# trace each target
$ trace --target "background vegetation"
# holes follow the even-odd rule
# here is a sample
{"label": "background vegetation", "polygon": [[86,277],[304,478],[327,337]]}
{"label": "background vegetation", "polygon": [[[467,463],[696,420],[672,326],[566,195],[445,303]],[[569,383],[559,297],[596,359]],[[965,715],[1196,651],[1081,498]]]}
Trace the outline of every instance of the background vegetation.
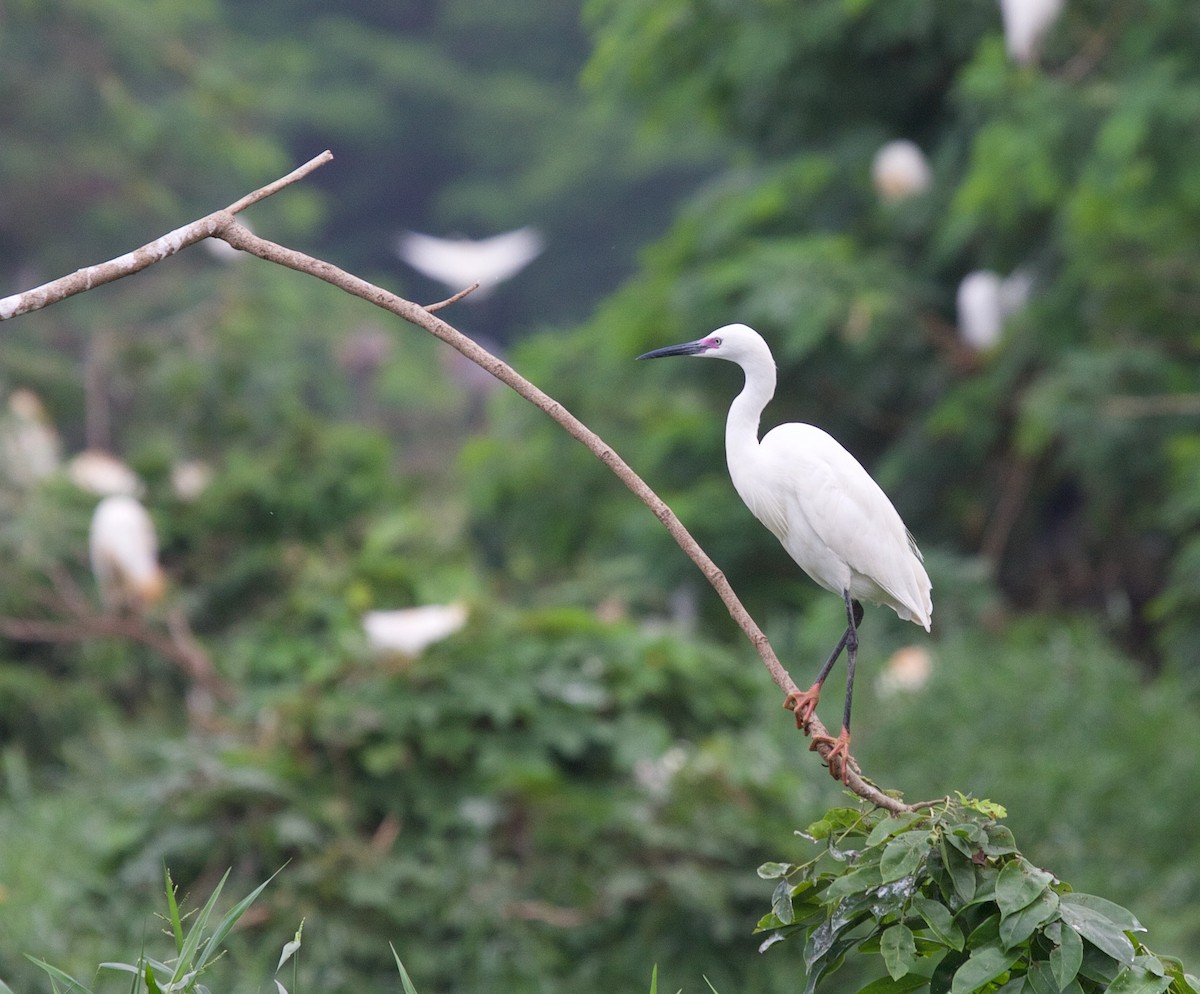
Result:
{"label": "background vegetation", "polygon": [[[733,368],[633,367],[633,355],[741,319],[774,345],[783,386],[768,418],[816,421],[839,437],[882,481],[926,551],[936,597],[932,679],[916,692],[890,693],[869,678],[918,633],[876,610],[867,617],[855,753],[872,777],[917,799],[963,790],[1004,802],[1027,859],[1135,911],[1157,950],[1200,960],[1200,849],[1190,789],[1199,752],[1200,438],[1196,425],[1200,218],[1200,12],[1182,0],[1132,6],[1072,1],[1031,67],[1007,59],[995,5],[821,0],[802,3],[593,0],[586,8],[547,1],[323,4],[7,2],[0,37],[0,275],[11,292],[119,253],[230,200],[329,146],[336,162],[248,215],[252,227],[424,301],[444,295],[400,266],[390,242],[401,229],[482,235],[532,222],[547,232],[547,252],[494,297],[446,315],[463,329],[506,343],[517,366],[596,428],[663,494],[725,571],[800,681],[838,635],[840,606],[810,585],[739,504],[722,465],[722,413],[737,384]],[[803,863],[809,845],[792,834],[840,799],[792,729],[765,674],[660,526],[576,445],[518,400],[473,381],[433,343],[300,276],[192,250],[144,275],[5,325],[0,386],[39,392],[69,452],[110,447],[142,474],[172,587],[153,625],[180,609],[237,697],[209,712],[187,707],[188,680],[160,654],[130,641],[0,642],[0,977],[16,991],[48,989],[26,952],[85,978],[100,960],[129,958],[153,932],[164,862],[195,907],[232,866],[227,893],[243,895],[290,859],[234,935],[226,976],[268,986],[275,953],[306,919],[295,990],[396,985],[391,940],[422,991],[643,989],[652,963],[674,987],[793,991],[804,976],[798,942],[758,954],[752,930],[772,899],[758,863]],[[94,501],[60,474],[34,485],[0,480],[1,617],[61,619],[61,569],[90,594],[85,535]],[[993,352],[974,354],[956,338],[954,296],[961,276],[979,267],[1030,272],[1033,292]],[[365,644],[362,611],[455,600],[470,604],[468,628],[414,660],[378,657]],[[874,150],[897,136],[919,142],[933,165],[928,193],[882,204],[869,184]],[[194,501],[173,493],[170,470],[183,458],[208,461],[215,478]]]}

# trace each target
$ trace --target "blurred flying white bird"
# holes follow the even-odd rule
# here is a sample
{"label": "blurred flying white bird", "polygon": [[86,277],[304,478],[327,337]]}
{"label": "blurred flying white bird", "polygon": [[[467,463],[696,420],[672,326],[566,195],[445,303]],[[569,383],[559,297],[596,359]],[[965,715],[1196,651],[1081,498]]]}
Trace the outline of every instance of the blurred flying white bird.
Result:
{"label": "blurred flying white bird", "polygon": [[53,474],[58,468],[61,461],[61,441],[40,399],[33,391],[22,388],[13,391],[8,400],[8,413],[0,422],[0,469],[7,481],[22,487],[29,486]]}
{"label": "blurred flying white bird", "polygon": [[512,278],[540,254],[544,247],[544,239],[535,228],[528,226],[484,239],[442,238],[410,231],[402,234],[396,240],[395,249],[400,258],[423,275],[442,283],[454,293],[476,282],[481,284],[475,298],[484,296],[500,283]]}
{"label": "blurred flying white bird", "polygon": [[956,296],[957,322],[960,339],[968,347],[977,351],[985,351],[994,347],[1000,340],[1005,323],[1027,303],[1032,286],[1032,278],[1027,269],[1018,269],[1006,278],[991,270],[978,270],[967,274],[960,283]]}
{"label": "blurred flying white bird", "polygon": [[728,412],[725,440],[728,467],[735,489],[752,513],[778,538],[789,554],[816,583],[843,598],[848,626],[809,690],[790,694],[786,703],[794,711],[798,726],[806,731],[823,684],[844,648],[847,653],[847,685],[841,732],[837,738],[825,737],[833,747],[827,758],[831,773],[848,781],[851,706],[862,608],[860,598],[892,608],[902,620],[910,620],[929,631],[932,611],[931,586],[918,549],[889,499],[855,458],[825,431],[808,424],[790,423],[775,427],[758,441],[760,415],[776,390],[776,367],[768,346],[758,333],[742,323],[724,326],[702,339],[645,353],[640,359],[682,355],[727,359],[741,366],[746,382]]}
{"label": "blurred flying white bird", "polygon": [[999,0],[1008,54],[1017,63],[1023,65],[1033,64],[1039,56],[1042,42],[1062,11],[1064,0]]}
{"label": "blurred flying white bird", "polygon": [[873,159],[871,170],[872,181],[877,194],[884,202],[897,202],[925,192],[931,184],[932,175],[926,156],[915,143],[907,140],[895,140],[887,143],[880,148]]}
{"label": "blurred flying white bird", "polygon": [[140,496],[144,489],[142,482],[135,472],[125,463],[113,455],[101,449],[88,449],[74,456],[68,463],[67,472],[69,479],[82,490],[101,496],[116,495]]}
{"label": "blurred flying white bird", "polygon": [[466,604],[455,602],[443,605],[427,605],[404,609],[367,611],[362,617],[362,623],[369,645],[373,650],[384,653],[392,653],[415,658],[429,646],[448,637],[463,628],[469,618]]}
{"label": "blurred flying white bird", "polygon": [[133,497],[126,495],[111,495],[100,501],[93,514],[89,536],[89,546],[92,569],[104,604],[109,611],[128,610],[139,613],[158,601],[164,592],[165,580],[158,562],[158,545],[154,525],[146,509]]}

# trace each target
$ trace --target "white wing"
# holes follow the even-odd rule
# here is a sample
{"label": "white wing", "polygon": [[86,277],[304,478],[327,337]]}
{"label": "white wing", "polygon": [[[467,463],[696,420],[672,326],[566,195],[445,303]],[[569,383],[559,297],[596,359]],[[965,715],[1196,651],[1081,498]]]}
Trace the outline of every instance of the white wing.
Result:
{"label": "white wing", "polygon": [[932,610],[931,586],[915,544],[889,499],[856,459],[828,434],[812,425],[785,424],[770,431],[759,446],[759,470],[765,483],[753,499],[742,495],[753,512],[775,534],[799,565],[820,585],[838,594],[847,588],[852,597],[890,606],[902,618],[929,628]]}
{"label": "white wing", "polygon": [[529,226],[481,240],[461,239],[446,239],[415,232],[406,232],[397,239],[396,250],[399,257],[422,274],[456,290],[478,281],[483,288],[512,278],[540,254],[544,246],[543,238],[537,230]]}

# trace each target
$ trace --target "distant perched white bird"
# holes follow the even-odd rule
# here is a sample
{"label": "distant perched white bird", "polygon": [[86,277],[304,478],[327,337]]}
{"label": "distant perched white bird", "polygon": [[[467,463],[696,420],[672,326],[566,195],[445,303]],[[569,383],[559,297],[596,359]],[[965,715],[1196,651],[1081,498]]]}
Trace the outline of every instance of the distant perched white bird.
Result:
{"label": "distant perched white bird", "polygon": [[101,449],[88,449],[78,454],[69,461],[67,471],[69,479],[80,489],[100,496],[117,495],[140,496],[145,488],[142,481],[128,465],[113,455]]}
{"label": "distant perched white bird", "polygon": [[932,673],[932,656],[926,647],[910,645],[899,649],[889,658],[876,682],[877,691],[883,698],[906,692],[916,692],[925,686]]}
{"label": "distant perched white bird", "polygon": [[189,502],[199,497],[212,481],[214,473],[211,465],[199,459],[180,460],[172,465],[170,473],[170,481],[173,494],[182,501]]}
{"label": "distant perched white bird", "polygon": [[158,545],[154,525],[146,509],[133,497],[126,495],[111,495],[100,501],[93,514],[89,537],[91,565],[104,604],[109,611],[126,610],[140,612],[157,602],[164,592],[165,580],[158,562]]}
{"label": "distant perched white bird", "polygon": [[965,345],[977,351],[985,351],[994,347],[1000,340],[1005,323],[1027,303],[1032,286],[1032,278],[1027,269],[1018,269],[1006,278],[991,270],[978,270],[967,274],[960,283],[956,297],[957,321],[960,338]]}
{"label": "distant perched white bird", "polygon": [[1043,40],[1059,16],[1064,5],[1064,0],[999,0],[1008,54],[1017,64],[1030,65],[1038,58]]}
{"label": "distant perched white bird", "polygon": [[442,283],[452,291],[457,292],[477,281],[480,285],[475,297],[483,296],[497,285],[513,277],[537,257],[544,249],[544,239],[535,228],[527,226],[506,233],[479,240],[462,238],[448,239],[412,232],[405,232],[396,239],[396,251],[400,258],[423,275]]}
{"label": "distant perched white bird", "polygon": [[887,143],[878,150],[872,162],[871,174],[874,187],[880,198],[886,202],[897,202],[925,192],[931,184],[932,174],[926,156],[916,144],[908,140],[895,140]]}
{"label": "distant perched white bird", "polygon": [[61,461],[61,441],[40,399],[33,391],[22,388],[13,391],[8,400],[8,413],[0,422],[0,471],[7,481],[22,487],[29,486],[53,474],[58,468]]}
{"label": "distant perched white bird", "polygon": [[428,605],[404,609],[367,611],[361,619],[370,648],[383,653],[392,653],[415,658],[429,646],[450,636],[463,628],[469,618],[466,604],[456,602],[443,605]]}
{"label": "distant perched white bird", "polygon": [[789,554],[816,583],[843,598],[848,627],[808,691],[788,695],[799,727],[807,729],[825,680],[844,648],[849,661],[842,729],[826,759],[833,774],[848,780],[851,704],[863,599],[892,608],[898,616],[930,630],[932,609],[931,586],[920,553],[891,502],[858,461],[830,435],[813,425],[792,423],[778,426],[758,440],[761,413],[776,391],[776,368],[769,347],[757,332],[742,323],[724,326],[702,339],[645,353],[641,359],[683,355],[728,359],[743,367],[745,385],[729,409],[725,437],[728,468],[736,491],[753,514],[778,538]]}

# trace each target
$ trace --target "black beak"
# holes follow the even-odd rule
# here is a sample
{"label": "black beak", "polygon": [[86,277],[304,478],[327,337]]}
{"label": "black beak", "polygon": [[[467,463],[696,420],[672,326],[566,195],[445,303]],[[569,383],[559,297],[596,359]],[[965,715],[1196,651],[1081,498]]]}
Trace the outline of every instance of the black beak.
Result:
{"label": "black beak", "polygon": [[658,358],[662,357],[695,355],[706,351],[709,347],[704,339],[661,348],[648,352],[637,357],[638,360]]}

